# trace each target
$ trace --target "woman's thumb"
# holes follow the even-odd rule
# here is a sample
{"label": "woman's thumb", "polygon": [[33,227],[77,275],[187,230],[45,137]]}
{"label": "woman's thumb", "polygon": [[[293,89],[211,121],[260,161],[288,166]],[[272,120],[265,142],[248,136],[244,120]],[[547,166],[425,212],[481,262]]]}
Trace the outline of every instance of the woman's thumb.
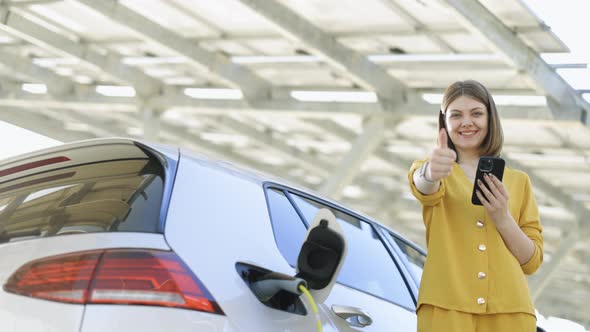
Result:
{"label": "woman's thumb", "polygon": [[439,130],[438,144],[440,148],[448,148],[448,143],[447,141],[448,139],[446,131],[444,128],[441,128],[440,132]]}

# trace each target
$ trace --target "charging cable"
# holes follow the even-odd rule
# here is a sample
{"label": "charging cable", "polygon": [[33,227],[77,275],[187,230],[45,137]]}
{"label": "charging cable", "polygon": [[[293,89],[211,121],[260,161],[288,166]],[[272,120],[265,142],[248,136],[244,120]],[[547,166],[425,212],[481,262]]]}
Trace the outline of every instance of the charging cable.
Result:
{"label": "charging cable", "polygon": [[318,309],[316,304],[312,296],[306,287],[302,284],[299,284],[299,289],[306,297],[311,306],[312,310],[314,313],[316,319],[317,325],[316,324],[318,332],[322,332],[322,325]]}

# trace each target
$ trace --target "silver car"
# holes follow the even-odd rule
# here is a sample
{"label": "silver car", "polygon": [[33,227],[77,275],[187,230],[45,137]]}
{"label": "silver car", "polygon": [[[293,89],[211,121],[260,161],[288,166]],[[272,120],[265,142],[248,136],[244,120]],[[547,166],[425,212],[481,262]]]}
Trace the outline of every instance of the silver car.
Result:
{"label": "silver car", "polygon": [[[0,318],[3,332],[24,331],[96,332],[101,331],[316,331],[318,317],[323,331],[416,331],[415,309],[418,286],[425,256],[424,251],[385,227],[336,203],[281,181],[175,148],[157,146],[128,139],[103,139],[72,143],[6,160],[0,166]],[[321,282],[301,265],[302,254],[310,243],[318,211],[329,211],[346,244],[346,252],[335,252],[339,259]],[[318,316],[314,315],[312,301],[298,292],[281,287],[270,293],[263,290],[261,281],[275,278],[305,282],[318,306]],[[313,244],[322,250],[330,245],[319,243]]]}

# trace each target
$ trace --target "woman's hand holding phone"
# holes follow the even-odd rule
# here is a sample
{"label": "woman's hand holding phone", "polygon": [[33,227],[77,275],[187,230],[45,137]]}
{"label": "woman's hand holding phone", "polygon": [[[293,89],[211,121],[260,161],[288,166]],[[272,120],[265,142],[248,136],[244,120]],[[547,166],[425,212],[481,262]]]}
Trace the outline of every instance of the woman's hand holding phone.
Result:
{"label": "woman's hand holding phone", "polygon": [[[477,180],[477,185],[479,188],[475,193],[487,211],[491,219],[493,220],[497,227],[502,225],[503,223],[511,221],[512,218],[509,212],[509,195],[504,185],[496,176],[486,174],[483,176],[484,180]],[[487,183],[490,189],[489,189],[484,185],[483,181]]]}
{"label": "woman's hand holding phone", "polygon": [[428,168],[426,172],[429,181],[437,181],[445,178],[450,175],[457,156],[454,150],[448,147],[446,130],[444,128],[440,130],[439,134],[437,147],[434,148],[431,153]]}

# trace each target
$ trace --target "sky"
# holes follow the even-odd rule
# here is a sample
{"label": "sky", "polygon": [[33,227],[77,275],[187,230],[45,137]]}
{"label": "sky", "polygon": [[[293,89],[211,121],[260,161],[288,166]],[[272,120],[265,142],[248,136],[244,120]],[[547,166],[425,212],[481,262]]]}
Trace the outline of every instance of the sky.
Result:
{"label": "sky", "polygon": [[61,144],[61,142],[13,125],[11,124],[0,121],[0,136],[2,139],[0,143],[0,159],[3,159],[15,156],[20,154],[54,146]]}
{"label": "sky", "polygon": [[551,29],[570,49],[574,53],[584,57],[587,62],[590,62],[590,45],[587,38],[583,35],[590,29],[590,24],[588,21],[588,15],[590,12],[590,1],[586,0],[520,0],[534,13],[551,28]]}
{"label": "sky", "polygon": [[[546,23],[557,36],[563,42],[567,45],[571,52],[568,54],[556,56],[548,54],[542,56],[549,63],[560,63],[583,64],[590,65],[590,41],[587,37],[587,34],[590,29],[590,21],[588,17],[590,13],[590,0],[520,0],[539,18]],[[590,68],[578,68],[558,69],[557,71],[574,89],[590,91]],[[590,102],[590,93],[584,93],[583,97]]]}

